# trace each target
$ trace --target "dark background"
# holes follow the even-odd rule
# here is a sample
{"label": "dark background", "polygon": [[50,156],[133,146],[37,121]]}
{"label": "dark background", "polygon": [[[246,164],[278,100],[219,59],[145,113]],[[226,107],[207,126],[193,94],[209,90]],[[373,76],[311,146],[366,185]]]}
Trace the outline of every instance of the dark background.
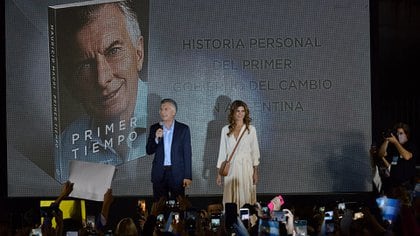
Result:
{"label": "dark background", "polygon": [[[420,95],[416,86],[419,82],[420,28],[420,1],[412,0],[371,0],[371,42],[372,120],[372,126],[373,142],[380,144],[382,131],[392,127],[395,122],[402,121],[409,124],[412,129],[412,136],[416,141],[420,141],[420,117],[419,113],[420,103]],[[5,103],[5,50],[4,45],[1,49],[1,69],[2,73],[1,90],[3,94],[2,99],[1,138],[0,136],[2,151],[0,169],[0,220],[13,220],[17,218],[23,218],[29,214],[36,214],[40,199],[34,198],[7,198],[6,134]],[[310,196],[284,196],[286,201],[290,202],[312,204],[323,204],[341,199],[364,202],[370,197],[369,193],[353,193],[355,194],[337,195],[333,194]],[[116,216],[124,214],[128,215],[135,211],[136,197],[117,198],[110,212]],[[192,199],[193,204],[205,204],[220,198],[203,196]],[[258,196],[259,200],[271,199],[273,196]],[[1,39],[3,46],[5,41],[3,32]],[[0,30],[4,31],[4,20]],[[420,166],[418,159],[416,166]],[[4,10],[1,13],[4,19]],[[97,207],[96,203],[91,207]]]}

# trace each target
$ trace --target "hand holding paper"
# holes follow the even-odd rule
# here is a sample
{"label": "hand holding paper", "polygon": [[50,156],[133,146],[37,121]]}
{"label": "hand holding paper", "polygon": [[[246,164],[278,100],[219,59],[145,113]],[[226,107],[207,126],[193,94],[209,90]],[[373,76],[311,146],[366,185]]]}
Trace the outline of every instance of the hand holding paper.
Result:
{"label": "hand holding paper", "polygon": [[109,188],[111,188],[111,184],[115,170],[115,166],[106,164],[77,161],[70,161],[69,180],[70,182],[74,183],[73,190],[70,195],[72,197],[91,200],[98,201],[104,201],[104,195]]}

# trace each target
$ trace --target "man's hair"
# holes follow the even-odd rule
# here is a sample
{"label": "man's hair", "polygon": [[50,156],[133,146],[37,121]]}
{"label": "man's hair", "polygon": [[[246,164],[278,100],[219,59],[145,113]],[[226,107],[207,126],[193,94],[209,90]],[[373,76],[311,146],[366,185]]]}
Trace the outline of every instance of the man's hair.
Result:
{"label": "man's hair", "polygon": [[76,35],[83,27],[87,25],[95,19],[95,13],[97,12],[105,6],[112,5],[118,8],[125,18],[126,27],[133,45],[137,44],[138,39],[142,36],[136,12],[134,11],[131,0],[125,0],[127,1],[122,1],[90,5],[78,7],[66,8],[58,10],[56,29],[58,41],[57,46],[58,58],[64,66],[59,66],[59,68],[64,73],[66,77],[69,77],[74,70],[74,66],[70,59],[74,56],[75,40]]}
{"label": "man's hair", "polygon": [[166,99],[162,99],[160,104],[168,103],[172,104],[175,109],[175,112],[177,112],[177,105],[176,101],[170,98],[164,98]]}

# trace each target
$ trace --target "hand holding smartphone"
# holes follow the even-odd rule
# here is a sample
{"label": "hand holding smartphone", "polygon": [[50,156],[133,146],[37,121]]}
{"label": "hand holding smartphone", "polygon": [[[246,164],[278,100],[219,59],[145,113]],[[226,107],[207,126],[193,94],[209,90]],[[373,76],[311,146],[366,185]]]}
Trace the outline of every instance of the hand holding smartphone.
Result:
{"label": "hand holding smartphone", "polygon": [[221,215],[219,214],[213,214],[211,215],[210,224],[210,229],[214,232],[216,232],[219,228],[221,224]]}
{"label": "hand holding smartphone", "polygon": [[276,221],[282,222],[286,222],[286,212],[282,211],[284,210],[281,210],[277,211],[273,211],[273,214],[272,219]]}
{"label": "hand holding smartphone", "polygon": [[249,213],[249,209],[247,208],[240,208],[240,218],[245,227],[248,228],[249,226],[249,220],[250,216]]}

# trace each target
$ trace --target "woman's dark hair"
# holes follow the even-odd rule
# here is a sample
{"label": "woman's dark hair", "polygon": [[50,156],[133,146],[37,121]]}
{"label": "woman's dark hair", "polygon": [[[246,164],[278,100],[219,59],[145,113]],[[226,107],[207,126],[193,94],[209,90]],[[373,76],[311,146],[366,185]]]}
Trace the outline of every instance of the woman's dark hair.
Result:
{"label": "woman's dark hair", "polygon": [[245,111],[244,122],[247,131],[248,130],[249,132],[249,126],[251,122],[250,113],[249,109],[246,103],[240,100],[236,100],[232,102],[230,106],[230,112],[228,116],[229,126],[229,132],[227,133],[228,137],[233,131],[236,126],[234,115],[236,111],[239,107],[243,107]]}
{"label": "woman's dark hair", "polygon": [[400,128],[403,129],[408,139],[410,139],[410,128],[408,124],[401,122],[399,122],[395,124],[393,128],[393,129],[396,133],[396,130]]}

